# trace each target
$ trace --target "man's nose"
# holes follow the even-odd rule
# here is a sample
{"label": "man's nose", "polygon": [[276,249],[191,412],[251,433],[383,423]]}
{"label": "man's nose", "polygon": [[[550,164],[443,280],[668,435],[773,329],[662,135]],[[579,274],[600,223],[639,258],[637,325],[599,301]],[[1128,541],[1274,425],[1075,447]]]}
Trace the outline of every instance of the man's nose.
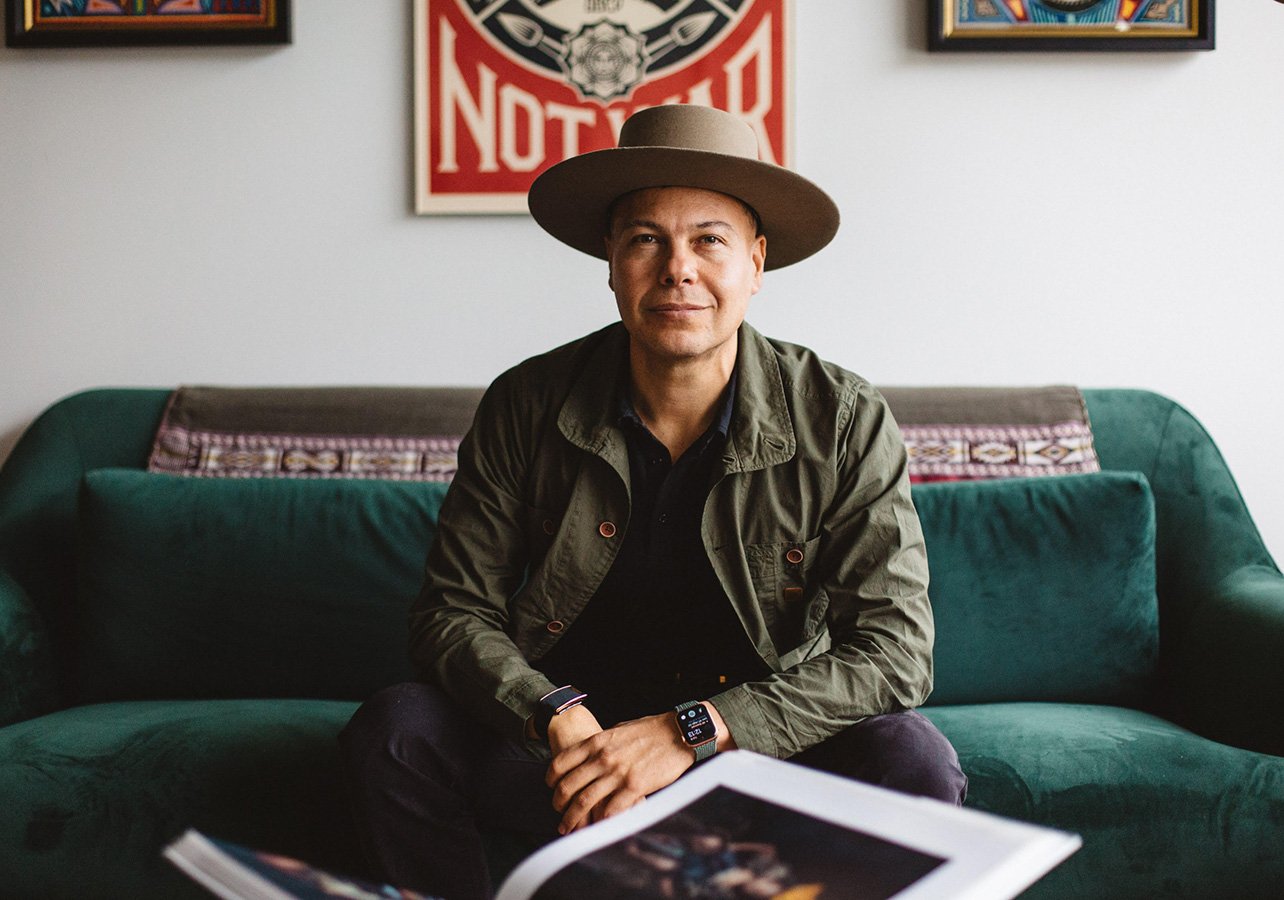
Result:
{"label": "man's nose", "polygon": [[665,260],[665,264],[663,280],[665,284],[677,285],[694,283],[696,276],[695,255],[687,245],[681,242],[676,241],[669,243],[669,250]]}

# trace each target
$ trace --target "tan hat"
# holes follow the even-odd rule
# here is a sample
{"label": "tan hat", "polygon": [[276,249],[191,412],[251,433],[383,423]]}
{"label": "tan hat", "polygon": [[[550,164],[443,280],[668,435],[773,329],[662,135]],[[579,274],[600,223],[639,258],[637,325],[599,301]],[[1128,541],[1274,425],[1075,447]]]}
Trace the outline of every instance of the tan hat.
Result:
{"label": "tan hat", "polygon": [[556,239],[595,257],[606,259],[605,238],[608,210],[615,200],[632,191],[652,187],[692,187],[720,192],[740,199],[757,213],[768,241],[766,269],[781,268],[810,256],[829,243],[839,226],[839,212],[833,200],[815,184],[788,169],[759,160],[756,134],[751,126],[726,111],[695,105],[667,105],[639,111],[623,124],[618,148],[588,152],[554,165],[537,178],[529,190],[528,205],[533,218]]}

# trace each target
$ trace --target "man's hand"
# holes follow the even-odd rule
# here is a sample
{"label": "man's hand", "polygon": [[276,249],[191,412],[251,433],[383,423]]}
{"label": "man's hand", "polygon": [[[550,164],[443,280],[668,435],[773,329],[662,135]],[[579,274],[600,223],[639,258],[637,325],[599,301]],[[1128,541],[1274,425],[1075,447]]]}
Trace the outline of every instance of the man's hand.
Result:
{"label": "man's hand", "polygon": [[[684,743],[672,711],[630,721],[603,731],[588,709],[576,708],[554,717],[553,723],[566,719],[564,735],[554,735],[554,725],[550,724],[549,743],[554,757],[546,773],[546,783],[554,789],[553,806],[564,815],[558,831],[563,835],[621,812],[641,802],[646,796],[676,781],[694,762],[694,751]],[[704,701],[717,730],[718,751],[734,750],[737,745],[725,721],[712,703]],[[588,718],[567,718],[580,709]],[[569,740],[576,734],[584,735],[579,740]]]}
{"label": "man's hand", "polygon": [[667,712],[622,723],[561,750],[554,749],[555,756],[547,771],[546,781],[553,790],[553,806],[564,815],[558,831],[565,834],[623,811],[637,804],[648,795],[672,783],[694,763],[694,752],[682,742],[673,713]]}

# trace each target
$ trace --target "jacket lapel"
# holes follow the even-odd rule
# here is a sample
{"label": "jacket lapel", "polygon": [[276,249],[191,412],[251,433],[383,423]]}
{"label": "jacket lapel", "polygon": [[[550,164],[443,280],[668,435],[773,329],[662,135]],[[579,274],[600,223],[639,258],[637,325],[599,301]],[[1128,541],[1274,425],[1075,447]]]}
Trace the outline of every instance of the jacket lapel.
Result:
{"label": "jacket lapel", "polygon": [[796,454],[797,442],[787,402],[783,378],[774,348],[761,334],[746,323],[740,328],[737,395],[726,454],[727,472],[746,472],[760,470],[789,461]]}
{"label": "jacket lapel", "polygon": [[590,352],[586,362],[572,385],[558,417],[558,427],[563,436],[574,445],[607,461],[627,485],[629,481],[629,467],[627,449],[622,435],[617,427],[617,392],[619,375],[628,353],[628,335],[622,324],[617,323],[598,333],[601,339]]}

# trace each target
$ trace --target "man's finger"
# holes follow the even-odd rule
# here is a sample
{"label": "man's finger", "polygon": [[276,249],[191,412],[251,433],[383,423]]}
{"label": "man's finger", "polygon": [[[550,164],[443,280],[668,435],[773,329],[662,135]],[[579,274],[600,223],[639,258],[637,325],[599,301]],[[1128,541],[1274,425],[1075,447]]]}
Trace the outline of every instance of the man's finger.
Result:
{"label": "man's finger", "polygon": [[596,758],[590,757],[568,771],[550,786],[553,788],[552,802],[555,809],[560,812],[565,811],[570,802],[591,784],[610,773],[609,768]]}
{"label": "man's finger", "polygon": [[624,790],[616,790],[601,803],[594,807],[591,816],[591,821],[595,823],[619,814],[639,804],[645,800],[645,796]]}
{"label": "man's finger", "polygon": [[598,778],[590,783],[576,794],[566,803],[563,817],[559,826],[559,833],[565,835],[596,820],[591,815],[595,808],[613,794],[614,786],[608,778]]}
{"label": "man's finger", "polygon": [[546,771],[546,785],[553,789],[570,772],[579,767],[590,755],[589,741],[587,740],[576,744],[564,750],[553,757]]}

